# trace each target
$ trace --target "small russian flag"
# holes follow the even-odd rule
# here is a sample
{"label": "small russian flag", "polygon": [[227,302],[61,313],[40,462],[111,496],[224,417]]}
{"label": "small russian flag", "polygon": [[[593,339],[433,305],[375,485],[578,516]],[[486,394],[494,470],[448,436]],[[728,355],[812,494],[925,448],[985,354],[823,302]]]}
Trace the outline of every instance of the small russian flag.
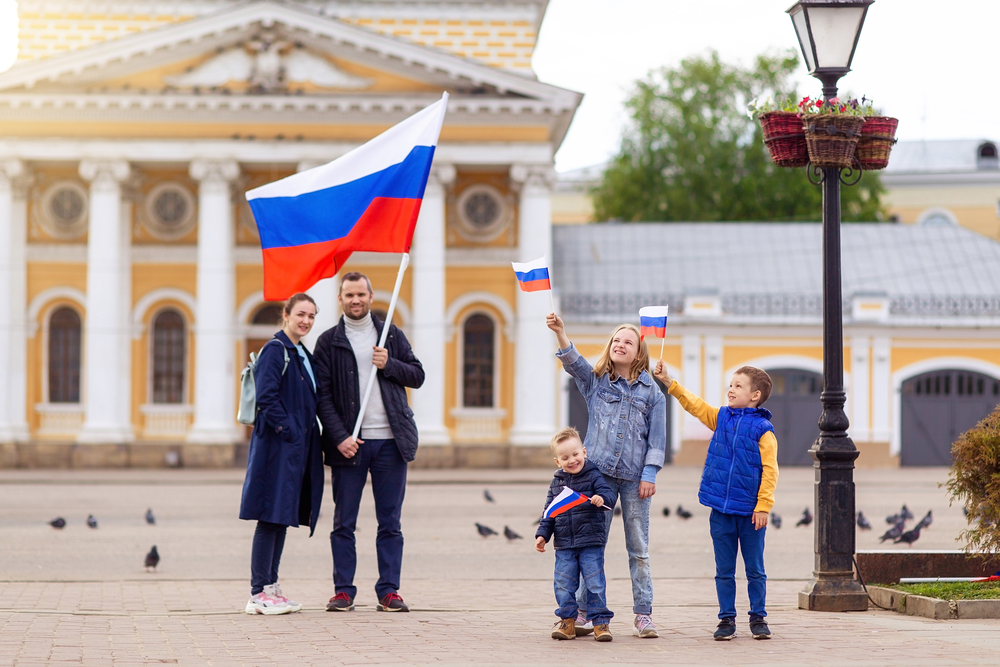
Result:
{"label": "small russian flag", "polygon": [[640,332],[643,339],[647,335],[662,339],[665,339],[665,334],[668,316],[668,306],[650,306],[640,308]]}
{"label": "small russian flag", "polygon": [[589,501],[589,497],[581,494],[566,486],[561,493],[546,507],[543,513],[543,518],[551,518],[559,515],[577,506]]}
{"label": "small russian flag", "polygon": [[526,263],[516,263],[512,262],[512,266],[522,291],[527,292],[543,291],[551,289],[549,274],[546,258],[544,256],[540,258]]}

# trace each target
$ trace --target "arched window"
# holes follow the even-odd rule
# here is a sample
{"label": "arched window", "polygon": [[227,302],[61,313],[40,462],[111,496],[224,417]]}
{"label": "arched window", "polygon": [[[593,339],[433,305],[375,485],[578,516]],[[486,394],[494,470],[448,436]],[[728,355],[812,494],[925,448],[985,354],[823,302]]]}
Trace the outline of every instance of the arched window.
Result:
{"label": "arched window", "polygon": [[49,370],[49,395],[48,399],[50,403],[80,403],[81,339],[81,319],[76,311],[68,307],[60,307],[52,314],[49,326],[49,348],[48,352]]}
{"label": "arched window", "polygon": [[985,142],[978,147],[977,152],[977,167],[980,169],[997,169],[1000,165],[1000,156],[996,144],[991,142]]}
{"label": "arched window", "polygon": [[269,325],[280,326],[283,319],[283,303],[265,303],[255,312],[251,320],[251,324],[258,325]]}
{"label": "arched window", "polygon": [[495,326],[491,318],[477,313],[466,320],[463,327],[463,406],[474,408],[494,408],[494,362]]}
{"label": "arched window", "polygon": [[185,354],[185,324],[181,315],[174,310],[165,310],[156,315],[153,322],[153,352],[152,403],[157,404],[179,404],[184,402]]}

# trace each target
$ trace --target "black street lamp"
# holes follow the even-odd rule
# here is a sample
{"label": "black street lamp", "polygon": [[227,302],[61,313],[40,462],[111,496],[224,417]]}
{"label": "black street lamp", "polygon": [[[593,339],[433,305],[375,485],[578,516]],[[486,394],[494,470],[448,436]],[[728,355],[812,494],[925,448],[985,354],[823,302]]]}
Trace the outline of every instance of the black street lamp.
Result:
{"label": "black street lamp", "polygon": [[[814,498],[815,502],[814,577],[800,593],[798,603],[800,608],[821,611],[859,611],[868,609],[867,594],[854,577],[853,564],[856,546],[854,464],[859,452],[847,434],[849,423],[844,407],[846,400],[843,383],[843,328],[840,231],[841,219],[841,169],[822,167],[824,300],[823,337],[824,387],[821,397],[823,411],[819,421],[820,435],[810,450],[815,470]],[[875,0],[799,0],[789,11],[809,73],[822,81],[824,99],[836,98],[838,80],[849,71],[868,7]]]}

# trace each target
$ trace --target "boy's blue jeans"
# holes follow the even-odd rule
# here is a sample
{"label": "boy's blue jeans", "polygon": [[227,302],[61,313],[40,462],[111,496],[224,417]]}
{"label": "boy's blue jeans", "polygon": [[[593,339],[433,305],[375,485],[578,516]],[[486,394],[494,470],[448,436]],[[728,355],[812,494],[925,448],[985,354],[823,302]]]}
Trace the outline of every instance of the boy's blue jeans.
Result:
{"label": "boy's blue jeans", "polygon": [[715,579],[720,610],[718,615],[719,619],[736,617],[736,583],[735,579],[737,548],[742,552],[748,584],[748,592],[750,603],[749,617],[765,617],[766,579],[763,556],[766,526],[755,531],[752,517],[723,513],[713,509],[710,516],[710,533],[713,541],[716,564],[716,574]]}
{"label": "boy's blue jeans", "polygon": [[[633,614],[652,614],[653,590],[648,553],[649,517],[651,498],[640,499],[638,493],[640,482],[615,478],[604,474],[605,480],[614,492],[616,497],[608,500],[605,506],[613,508],[620,496],[621,501],[626,547],[628,555],[633,598]],[[584,582],[581,580],[577,595],[578,600],[582,600],[586,594]],[[609,531],[613,516],[613,511],[606,511],[606,531]]]}
{"label": "boy's blue jeans", "polygon": [[576,618],[579,610],[575,591],[582,576],[586,584],[586,618],[596,625],[609,623],[614,614],[607,609],[606,596],[606,580],[604,570],[604,545],[571,549],[555,549],[554,589],[558,608],[554,613],[561,619]]}

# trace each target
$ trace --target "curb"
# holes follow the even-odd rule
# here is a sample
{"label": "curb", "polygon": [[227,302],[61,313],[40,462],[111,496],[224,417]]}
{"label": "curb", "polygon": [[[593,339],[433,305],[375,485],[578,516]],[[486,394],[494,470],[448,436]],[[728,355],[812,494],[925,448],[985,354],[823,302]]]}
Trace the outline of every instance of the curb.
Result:
{"label": "curb", "polygon": [[937,620],[958,619],[1000,619],[1000,599],[984,600],[946,600],[905,593],[891,588],[869,585],[868,592],[874,602],[879,606],[912,616],[920,616]]}

